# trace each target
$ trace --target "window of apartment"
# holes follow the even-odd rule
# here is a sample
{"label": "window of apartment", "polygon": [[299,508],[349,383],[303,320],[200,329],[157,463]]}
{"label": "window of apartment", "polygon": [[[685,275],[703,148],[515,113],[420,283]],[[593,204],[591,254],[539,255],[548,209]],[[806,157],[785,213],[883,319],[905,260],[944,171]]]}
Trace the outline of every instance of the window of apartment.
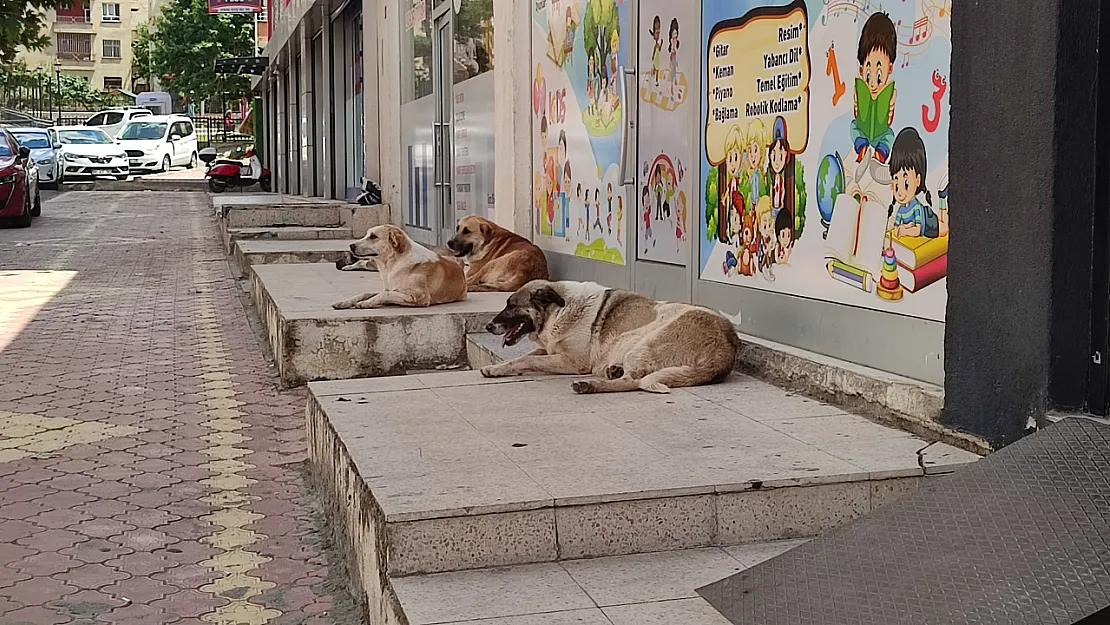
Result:
{"label": "window of apartment", "polygon": [[104,90],[118,89],[122,89],[123,85],[123,81],[121,77],[117,77],[105,76],[103,82]]}
{"label": "window of apartment", "polygon": [[401,24],[401,64],[402,104],[422,98],[432,93],[432,19],[425,2],[416,2],[405,14]]}
{"label": "window of apartment", "polygon": [[91,33],[56,33],[56,53],[59,59],[82,61],[87,61],[91,60],[92,45],[92,37]]}
{"label": "window of apartment", "polygon": [[113,23],[120,23],[120,3],[110,3],[106,2],[102,4],[102,22]]}
{"label": "window of apartment", "polygon": [[121,59],[121,40],[109,39],[104,39],[102,42],[102,57],[105,59]]}

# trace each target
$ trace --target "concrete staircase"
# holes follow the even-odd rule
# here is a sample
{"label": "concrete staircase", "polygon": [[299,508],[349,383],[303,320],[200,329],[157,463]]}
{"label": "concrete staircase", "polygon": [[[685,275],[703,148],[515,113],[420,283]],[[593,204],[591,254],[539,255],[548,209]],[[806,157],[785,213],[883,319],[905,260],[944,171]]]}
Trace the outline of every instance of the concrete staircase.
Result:
{"label": "concrete staircase", "polygon": [[238,197],[213,199],[225,250],[232,255],[241,277],[249,277],[251,266],[258,264],[312,263],[325,262],[332,263],[344,256],[353,240],[360,237],[371,227],[390,222],[389,205],[361,206],[347,203],[272,194],[254,194]]}
{"label": "concrete staircase", "polygon": [[[372,624],[495,623],[560,625],[565,623],[722,625],[725,621],[692,592],[695,588],[735,572],[796,543],[768,542],[817,536],[900,497],[977,456],[942,443],[933,443],[737,373],[723,385],[676,390],[670,394],[573,395],[566,377],[487,380],[474,371],[309,383],[308,429],[311,467],[339,524],[340,543],[347,549],[354,596],[364,599]],[[472,337],[467,349],[487,360],[513,356]]]}

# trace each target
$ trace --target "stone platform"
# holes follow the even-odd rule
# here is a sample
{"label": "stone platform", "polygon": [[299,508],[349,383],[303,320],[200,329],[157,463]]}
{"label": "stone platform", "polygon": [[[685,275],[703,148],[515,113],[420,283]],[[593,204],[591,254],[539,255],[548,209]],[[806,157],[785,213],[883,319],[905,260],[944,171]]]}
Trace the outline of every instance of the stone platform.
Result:
{"label": "stone platform", "polygon": [[348,238],[334,239],[329,238],[319,239],[243,239],[234,242],[232,256],[240,275],[245,277],[249,275],[251,267],[255,265],[279,264],[328,263],[332,270],[336,261],[347,257],[353,239]]}
{"label": "stone platform", "polygon": [[466,365],[466,332],[478,332],[504,305],[507,295],[502,293],[470,293],[464,302],[423,308],[390,307],[372,310],[334,310],[331,306],[334,302],[381,289],[380,277],[375,272],[342,272],[327,263],[284,265],[254,265],[250,277],[250,291],[264,325],[284,386],[297,386],[313,380],[334,380],[402,374],[414,370]]}
{"label": "stone platform", "polygon": [[[643,553],[701,548],[815,536],[917,489],[926,478],[978,458],[973,454],[912,436],[739,374],[720,385],[675,390],[669,396],[638,393],[581,396],[571,393],[569,377],[485,379],[473,370],[376,379],[311,383],[307,418],[311,466],[342,528],[357,591],[367,599],[372,623],[463,621],[481,616],[464,612],[422,617],[429,605],[405,599],[404,589],[421,583],[397,577]],[[527,584],[528,566],[496,572],[508,594]],[[548,612],[575,608],[539,604],[519,609]],[[533,619],[521,623],[561,623],[575,620]]]}
{"label": "stone platform", "polygon": [[240,240],[291,240],[358,239],[371,227],[390,222],[390,205],[363,206],[344,202],[275,194],[253,194],[241,198],[213,197],[213,207],[219,223],[220,233],[227,253],[234,253],[234,242]]}

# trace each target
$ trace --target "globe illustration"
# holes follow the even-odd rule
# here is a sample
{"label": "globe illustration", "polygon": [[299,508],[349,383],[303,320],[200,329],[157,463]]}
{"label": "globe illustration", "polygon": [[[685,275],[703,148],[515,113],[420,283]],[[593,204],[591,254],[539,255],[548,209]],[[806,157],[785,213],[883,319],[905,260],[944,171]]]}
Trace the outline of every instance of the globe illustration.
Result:
{"label": "globe illustration", "polygon": [[816,190],[816,199],[822,222],[827,227],[833,216],[834,206],[837,196],[843,193],[845,188],[845,183],[842,165],[838,155],[829,154],[822,159],[818,168]]}

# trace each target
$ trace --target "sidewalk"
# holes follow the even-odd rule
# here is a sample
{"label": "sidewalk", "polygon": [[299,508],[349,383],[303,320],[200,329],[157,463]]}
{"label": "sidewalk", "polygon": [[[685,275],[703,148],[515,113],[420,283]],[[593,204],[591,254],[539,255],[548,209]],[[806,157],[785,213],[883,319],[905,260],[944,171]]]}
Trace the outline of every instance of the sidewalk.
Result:
{"label": "sidewalk", "polygon": [[301,470],[305,453],[303,392],[281,392],[246,317],[203,194],[71,192],[50,200],[31,229],[0,229],[0,515],[0,625],[80,623],[84,625],[233,624],[319,625],[357,622],[343,593],[335,595],[313,500],[305,491]]}

